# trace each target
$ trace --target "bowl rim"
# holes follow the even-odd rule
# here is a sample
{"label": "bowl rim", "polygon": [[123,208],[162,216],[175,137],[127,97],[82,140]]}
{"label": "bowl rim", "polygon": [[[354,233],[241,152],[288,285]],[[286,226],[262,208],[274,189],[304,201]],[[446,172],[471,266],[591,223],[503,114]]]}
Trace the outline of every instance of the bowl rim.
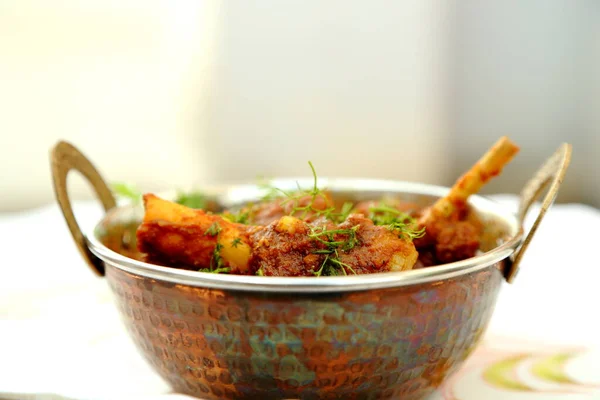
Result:
{"label": "bowl rim", "polygon": [[[476,272],[496,264],[512,255],[521,243],[523,236],[523,227],[519,225],[517,216],[505,206],[491,199],[481,195],[474,195],[469,198],[469,204],[479,211],[484,211],[500,219],[507,224],[511,231],[511,237],[499,246],[489,251],[471,258],[451,263],[408,271],[388,272],[347,276],[317,277],[275,277],[217,274],[178,269],[144,262],[126,257],[104,246],[96,235],[103,222],[113,214],[128,208],[133,209],[134,205],[119,206],[109,211],[85,236],[90,251],[108,265],[132,274],[148,278],[189,286],[213,289],[261,292],[302,293],[323,293],[346,292],[407,286],[430,282],[450,279]],[[382,191],[441,197],[449,191],[448,187],[412,182],[375,179],[329,178],[319,178],[320,186],[326,185],[328,189],[351,191]],[[254,198],[261,192],[257,184],[230,184],[232,185],[207,186],[202,189],[206,194],[223,196],[224,201],[233,203]],[[273,184],[285,188],[292,186],[310,184],[313,181],[306,178],[283,178],[272,180]],[[164,197],[168,198],[172,195],[165,192]]]}

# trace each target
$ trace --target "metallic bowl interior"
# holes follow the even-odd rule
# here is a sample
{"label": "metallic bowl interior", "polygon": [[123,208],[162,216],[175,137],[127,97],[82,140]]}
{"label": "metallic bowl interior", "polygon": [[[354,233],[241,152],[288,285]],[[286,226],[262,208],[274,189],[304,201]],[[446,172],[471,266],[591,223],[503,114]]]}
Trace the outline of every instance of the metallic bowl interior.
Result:
{"label": "metallic bowl interior", "polygon": [[[106,275],[128,331],[145,357],[176,391],[207,399],[372,399],[387,398],[420,399],[429,395],[450,374],[457,369],[476,346],[492,314],[508,258],[521,243],[523,232],[514,215],[499,204],[480,196],[472,196],[470,204],[487,226],[480,255],[463,261],[411,271],[335,277],[270,277],[211,274],[152,265],[127,256],[134,253],[124,238],[131,237],[142,215],[140,206],[123,206],[111,210],[87,237],[90,250],[106,264]],[[446,193],[448,188],[412,183],[375,180],[336,179],[322,181],[336,196],[356,200],[371,199],[389,195],[425,206]],[[258,198],[261,190],[252,184],[206,189],[208,195],[225,207]],[[296,187],[296,179],[274,181],[279,188]],[[299,180],[304,188],[313,182]]]}

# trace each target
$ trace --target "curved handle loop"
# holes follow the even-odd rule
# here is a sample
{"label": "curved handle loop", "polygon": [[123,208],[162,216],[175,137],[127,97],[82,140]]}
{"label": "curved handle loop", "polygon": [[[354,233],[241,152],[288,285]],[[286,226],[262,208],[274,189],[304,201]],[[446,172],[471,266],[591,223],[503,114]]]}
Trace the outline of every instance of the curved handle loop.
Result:
{"label": "curved handle loop", "polygon": [[521,227],[523,227],[528,212],[532,204],[539,198],[543,191],[551,181],[550,186],[543,200],[539,213],[521,245],[512,256],[509,264],[506,270],[505,277],[508,282],[512,283],[518,273],[521,260],[544,216],[555,200],[571,160],[572,146],[564,142],[558,149],[542,166],[536,173],[527,183],[521,192],[518,216]]}
{"label": "curved handle loop", "polygon": [[82,174],[90,183],[94,189],[106,212],[117,205],[112,193],[99,173],[89,160],[76,148],[67,142],[61,141],[51,150],[51,163],[53,183],[55,195],[74,240],[83,258],[96,274],[100,276],[104,276],[104,266],[101,260],[91,253],[87,245],[86,240],[75,218],[67,189],[67,179],[68,173],[72,170],[76,170]]}

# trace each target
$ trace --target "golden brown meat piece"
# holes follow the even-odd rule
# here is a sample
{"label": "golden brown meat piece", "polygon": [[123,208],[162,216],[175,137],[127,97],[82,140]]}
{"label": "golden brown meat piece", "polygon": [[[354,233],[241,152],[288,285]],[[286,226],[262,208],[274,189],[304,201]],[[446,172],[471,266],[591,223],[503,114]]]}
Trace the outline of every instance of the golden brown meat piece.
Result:
{"label": "golden brown meat piece", "polygon": [[428,255],[423,257],[422,265],[431,262],[431,255],[435,255],[436,263],[446,263],[466,259],[474,256],[479,248],[482,227],[476,216],[471,213],[467,204],[468,197],[476,192],[485,184],[500,173],[505,165],[509,163],[520,149],[506,137],[502,137],[473,165],[471,169],[458,179],[448,194],[420,213],[418,220],[420,225],[425,228],[426,234],[421,238],[415,240],[415,245],[421,253]]}
{"label": "golden brown meat piece", "polygon": [[443,263],[448,263],[469,258],[474,256],[479,248],[480,244],[480,237],[481,233],[474,224],[468,221],[456,221],[458,222],[444,224],[439,231],[435,245],[435,256],[438,262]]}
{"label": "golden brown meat piece", "polygon": [[426,233],[423,237],[414,239],[414,243],[419,252],[419,264],[417,267],[437,265],[461,260],[475,256],[480,247],[481,237],[483,230],[483,224],[472,210],[467,205],[463,205],[459,208],[456,208],[451,216],[444,218],[439,218],[434,220],[430,220],[426,228]]}
{"label": "golden brown meat piece", "polygon": [[384,226],[375,226],[371,220],[360,215],[351,215],[342,224],[335,224],[322,218],[309,222],[290,216],[284,216],[266,226],[251,226],[232,223],[219,216],[187,208],[147,194],[144,198],[146,214],[137,234],[138,249],[146,255],[146,261],[192,269],[207,269],[240,274],[256,274],[274,276],[300,276],[358,274],[412,269],[418,255],[413,243]]}
{"label": "golden brown meat piece", "polygon": [[411,269],[417,260],[418,254],[412,242],[401,238],[385,226],[375,226],[371,220],[357,214],[348,216],[346,221],[338,225],[321,219],[309,224],[297,218],[286,216],[264,228],[255,230],[250,237],[253,244],[251,263],[262,275],[273,276],[312,276],[316,274],[329,275],[346,275],[407,270]]}
{"label": "golden brown meat piece", "polygon": [[368,273],[386,271],[400,271],[412,269],[417,259],[418,254],[412,241],[400,238],[398,233],[390,230],[385,226],[378,226],[374,225],[373,221],[360,215],[350,215],[346,221],[339,227],[360,226],[357,232],[358,239],[361,244],[340,257],[342,262],[352,265],[354,270],[358,273]]}
{"label": "golden brown meat piece", "polygon": [[253,269],[261,275],[270,276],[309,276],[318,270],[323,257],[312,253],[319,248],[317,243],[309,237],[310,227],[304,222],[294,217],[284,216],[266,226],[259,227],[249,236],[252,243],[252,255],[251,262]]}

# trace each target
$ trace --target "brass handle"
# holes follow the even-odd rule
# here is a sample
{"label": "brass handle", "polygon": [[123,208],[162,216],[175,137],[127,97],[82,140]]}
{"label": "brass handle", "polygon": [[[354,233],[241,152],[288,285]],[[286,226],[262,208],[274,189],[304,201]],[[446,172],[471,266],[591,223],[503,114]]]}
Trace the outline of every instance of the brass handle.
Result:
{"label": "brass handle", "polygon": [[100,276],[104,276],[104,266],[101,260],[91,253],[87,245],[86,240],[75,218],[67,189],[67,178],[68,174],[71,170],[75,170],[79,172],[89,181],[103,205],[105,212],[116,206],[116,201],[107,185],[99,173],[89,160],[76,148],[67,142],[61,141],[51,151],[51,163],[53,183],[56,198],[58,202],[70,231],[77,246],[84,259],[96,274]]}
{"label": "brass handle", "polygon": [[513,282],[519,270],[519,265],[521,260],[544,216],[555,200],[560,186],[563,181],[571,159],[572,147],[570,144],[564,143],[558,149],[542,166],[536,173],[527,183],[521,192],[518,214],[518,219],[522,227],[528,212],[532,204],[539,198],[543,191],[551,181],[550,186],[543,200],[539,213],[521,245],[512,256],[508,267],[505,274],[506,279],[509,283]]}

